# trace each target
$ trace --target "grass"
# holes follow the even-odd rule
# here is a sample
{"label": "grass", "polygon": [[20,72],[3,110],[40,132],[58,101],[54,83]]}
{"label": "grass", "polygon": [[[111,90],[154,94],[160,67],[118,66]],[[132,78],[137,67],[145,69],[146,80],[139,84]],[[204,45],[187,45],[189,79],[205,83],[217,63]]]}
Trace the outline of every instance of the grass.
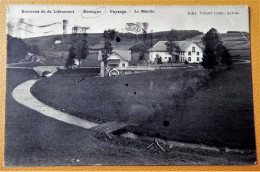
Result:
{"label": "grass", "polygon": [[[195,96],[190,98],[185,101],[179,101],[183,104],[179,107],[172,107],[171,111],[165,110],[158,111],[158,114],[154,114],[147,122],[142,124],[141,127],[133,130],[137,132],[140,132],[151,135],[158,135],[164,138],[189,142],[202,143],[215,146],[222,147],[226,146],[236,148],[240,148],[255,149],[254,128],[253,114],[252,91],[250,65],[245,64],[243,65],[235,65],[233,69],[222,74],[216,79],[208,82],[206,86],[198,91]],[[167,121],[168,126],[164,124]]]}
{"label": "grass", "polygon": [[82,118],[101,122],[112,121],[121,121],[132,124],[137,124],[138,127],[128,129],[140,134],[156,136],[163,138],[188,142],[201,143],[222,147],[226,146],[238,148],[255,149],[252,98],[251,78],[250,65],[246,64],[234,65],[233,69],[221,74],[217,79],[206,82],[208,78],[202,75],[200,70],[177,69],[173,70],[161,70],[138,74],[125,76],[98,78],[89,77],[76,85],[73,79],[80,80],[80,77],[56,77],[43,79],[35,84],[32,88],[32,93],[40,100],[47,104],[59,109],[65,109],[65,111]]}
{"label": "grass", "polygon": [[53,76],[56,77],[89,77],[98,76],[100,72],[100,69],[98,68],[77,68],[75,69],[59,69],[56,73],[55,72]]}
{"label": "grass", "polygon": [[[112,165],[171,165],[212,164],[216,165],[229,164],[253,164],[256,160],[255,153],[218,152],[198,149],[192,149],[177,147],[170,148],[165,146],[167,153],[161,153],[157,147],[153,146],[148,150],[146,147],[151,144],[151,140],[135,140],[113,136],[113,140],[109,140],[106,135],[98,134],[90,130],[86,130],[45,116],[18,103],[12,97],[11,92],[17,85],[30,79],[34,79],[40,77],[33,70],[15,69],[7,69],[6,105],[5,124],[5,143],[4,160],[5,166],[40,166],[63,165],[91,165],[95,164]],[[60,89],[64,86],[60,85]]]}
{"label": "grass", "polygon": [[[142,143],[133,143],[126,140],[118,140],[118,138],[113,138],[114,142],[108,141],[106,136],[102,135],[97,138],[97,134],[95,132],[65,123],[45,116],[18,103],[12,98],[12,90],[18,85],[30,79],[34,79],[39,77],[37,73],[32,70],[16,69],[7,69],[6,105],[5,124],[5,129],[4,162],[5,166],[38,166],[71,165],[87,165],[102,164],[106,165],[135,164],[149,164],[153,163],[158,164],[166,163],[170,164],[180,161],[176,158],[171,158],[176,155],[169,156],[166,160],[158,159],[154,161],[158,155],[158,151],[148,152]],[[242,163],[252,163],[255,159],[253,154],[253,159],[246,159],[241,156]],[[190,156],[186,161],[193,162],[194,156]],[[179,157],[183,157],[185,153],[178,153]],[[238,155],[231,155],[230,158],[235,157]],[[241,163],[240,160],[234,163]],[[140,150],[142,153],[140,156]]]}
{"label": "grass", "polygon": [[[74,84],[74,79],[78,80],[82,79],[80,77],[54,78],[47,78],[40,81],[32,88],[32,92],[36,95],[38,99],[47,103],[50,103],[56,107],[70,107],[66,108],[69,112],[84,118],[89,118],[98,119],[104,122],[117,120],[126,122],[135,118],[133,115],[130,120],[128,114],[132,112],[131,106],[134,110],[137,105],[142,105],[149,108],[150,113],[153,113],[151,108],[159,100],[164,101],[163,89],[167,90],[169,85],[171,85],[171,76],[177,71],[173,70],[157,72],[137,74],[130,76],[126,76],[99,78],[92,78],[91,76],[78,84]],[[162,82],[158,82],[156,76],[161,76],[169,79],[164,80],[167,83],[164,87]],[[61,84],[63,87],[62,91],[60,88]],[[72,102],[66,100],[71,99],[72,97]],[[41,92],[46,92],[43,96]],[[57,97],[62,97],[61,99]]]}

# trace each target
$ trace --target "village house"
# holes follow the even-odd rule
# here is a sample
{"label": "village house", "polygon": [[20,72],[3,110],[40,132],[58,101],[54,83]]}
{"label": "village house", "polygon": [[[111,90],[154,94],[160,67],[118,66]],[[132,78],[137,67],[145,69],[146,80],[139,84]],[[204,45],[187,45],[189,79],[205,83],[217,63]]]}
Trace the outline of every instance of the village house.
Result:
{"label": "village house", "polygon": [[157,63],[157,59],[160,58],[161,58],[163,63],[169,62],[170,59],[173,62],[177,62],[181,63],[187,61],[185,62],[192,63],[198,63],[202,62],[203,52],[203,48],[202,50],[201,46],[194,42],[190,41],[174,41],[174,43],[178,45],[180,49],[180,52],[174,52],[174,55],[176,56],[172,57],[166,50],[167,46],[164,44],[168,41],[158,41],[153,47],[148,50],[149,52],[149,62],[153,63]]}
{"label": "village house", "polygon": [[[113,50],[112,52],[107,59],[107,66],[106,70],[108,73],[111,69],[116,68],[127,68],[129,65],[130,60],[131,62],[131,51],[129,50]],[[104,64],[102,60],[103,60],[102,54],[101,50],[99,50],[98,57],[98,59],[101,63],[101,71],[103,70],[102,68],[104,68]],[[106,75],[105,73],[104,75]]]}
{"label": "village house", "polygon": [[[131,51],[129,50],[113,50],[112,52],[107,59],[108,63],[107,62],[107,67],[111,68],[112,70],[112,68],[121,67],[128,67],[129,63],[131,60]],[[100,51],[99,50],[98,56],[98,60],[101,61],[103,60],[102,56],[102,52]]]}

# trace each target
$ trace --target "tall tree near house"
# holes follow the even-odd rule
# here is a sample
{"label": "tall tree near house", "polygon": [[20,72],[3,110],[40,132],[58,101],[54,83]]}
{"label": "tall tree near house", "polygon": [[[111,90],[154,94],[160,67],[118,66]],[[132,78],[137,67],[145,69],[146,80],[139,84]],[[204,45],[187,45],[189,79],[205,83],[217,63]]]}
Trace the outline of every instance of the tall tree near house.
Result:
{"label": "tall tree near house", "polygon": [[80,68],[81,60],[82,59],[86,59],[86,58],[89,54],[87,42],[86,38],[84,38],[87,36],[84,36],[84,37],[81,41],[79,46],[77,47],[79,47],[78,54],[79,66]]}
{"label": "tall tree near house", "polygon": [[87,40],[87,35],[86,31],[90,28],[88,27],[84,27],[74,26],[72,29],[72,44],[75,49],[75,58],[79,60],[79,66],[80,68],[82,58],[83,59],[87,59],[86,58],[89,54]]}
{"label": "tall tree near house", "polygon": [[67,60],[65,64],[65,67],[68,68],[72,68],[73,64],[75,63],[74,59],[76,58],[76,54],[74,46],[71,46],[69,50],[69,52]]}
{"label": "tall tree near house", "polygon": [[174,61],[175,53],[179,53],[180,51],[180,47],[173,41],[176,40],[176,33],[172,28],[172,30],[168,32],[167,41],[165,44],[166,46],[166,52],[167,52],[171,55],[172,59],[171,60],[171,64]]}
{"label": "tall tree near house", "polygon": [[[143,22],[145,23],[142,23],[142,33],[141,35],[142,45],[138,60],[136,61],[138,62],[145,61],[148,67],[148,62],[145,58],[145,54],[149,53],[148,52],[148,48],[146,44],[148,37],[148,35],[147,31],[149,24],[147,22]],[[136,23],[139,25],[140,27],[140,23]]]}
{"label": "tall tree near house", "polygon": [[107,59],[112,52],[113,49],[112,44],[112,40],[114,40],[115,34],[116,32],[113,30],[112,30],[108,29],[110,30],[105,30],[103,34],[104,44],[104,46],[102,50],[101,49],[102,55],[102,60],[104,63],[104,72],[106,76],[106,72],[107,72],[106,70],[108,61],[107,60]]}
{"label": "tall tree near house", "polygon": [[231,69],[230,68],[232,64],[232,57],[228,50],[226,49],[228,48],[225,48],[222,54],[221,59],[221,63],[227,66],[227,69]]}
{"label": "tall tree near house", "polygon": [[35,55],[39,55],[40,54],[40,50],[38,45],[34,44],[33,43],[32,49],[32,53]]}
{"label": "tall tree near house", "polygon": [[222,43],[220,37],[216,29],[214,28],[210,29],[202,38],[202,41],[205,47],[208,47],[214,51],[217,51],[220,44],[221,45]]}
{"label": "tall tree near house", "polygon": [[151,30],[150,37],[150,45],[152,48],[153,44],[153,30]]}
{"label": "tall tree near house", "polygon": [[203,54],[203,56],[201,64],[203,67],[209,71],[210,70],[215,70],[215,66],[219,63],[218,62],[216,58],[216,54],[218,50],[219,46],[223,45],[220,39],[219,35],[216,29],[214,28],[212,28],[206,33],[204,37],[202,37],[202,41],[205,47]]}
{"label": "tall tree near house", "polygon": [[216,57],[214,52],[213,49],[212,49],[209,47],[205,47],[203,54],[203,56],[201,64],[204,68],[208,70],[208,71],[216,69],[215,68],[215,66],[219,63],[216,61]]}

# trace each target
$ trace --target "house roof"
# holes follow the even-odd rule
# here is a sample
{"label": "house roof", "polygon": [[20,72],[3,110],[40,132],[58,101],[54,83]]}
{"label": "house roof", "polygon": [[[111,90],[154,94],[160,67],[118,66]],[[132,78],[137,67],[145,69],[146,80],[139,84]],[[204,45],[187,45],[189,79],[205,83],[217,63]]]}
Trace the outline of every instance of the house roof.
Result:
{"label": "house roof", "polygon": [[[167,46],[164,44],[169,41],[160,41],[156,43],[153,47],[148,50],[151,51],[166,51]],[[185,51],[190,45],[190,44],[194,43],[198,45],[201,49],[202,47],[195,42],[191,41],[172,41],[179,46],[181,51]]]}
{"label": "house roof", "polygon": [[131,61],[131,51],[129,50],[112,50],[114,51],[112,52],[117,54],[122,58],[127,61]]}
{"label": "house roof", "polygon": [[[129,50],[114,50],[113,49],[112,54],[116,54],[121,58],[127,61],[131,61],[131,51]],[[100,51],[99,50],[98,59],[99,60],[101,61],[102,59],[102,52]]]}

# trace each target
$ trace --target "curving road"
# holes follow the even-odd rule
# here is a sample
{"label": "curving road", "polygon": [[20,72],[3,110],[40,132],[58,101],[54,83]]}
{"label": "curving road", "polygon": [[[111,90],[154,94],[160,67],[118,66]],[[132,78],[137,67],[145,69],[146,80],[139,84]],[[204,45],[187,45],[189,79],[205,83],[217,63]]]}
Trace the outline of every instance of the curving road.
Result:
{"label": "curving road", "polygon": [[29,108],[37,111],[44,115],[70,124],[88,129],[96,126],[100,124],[93,122],[81,119],[77,117],[68,114],[57,110],[43,103],[38,100],[31,94],[30,89],[38,80],[34,79],[35,80],[30,80],[23,83],[19,85],[13,90],[12,95],[15,100],[21,104]]}

